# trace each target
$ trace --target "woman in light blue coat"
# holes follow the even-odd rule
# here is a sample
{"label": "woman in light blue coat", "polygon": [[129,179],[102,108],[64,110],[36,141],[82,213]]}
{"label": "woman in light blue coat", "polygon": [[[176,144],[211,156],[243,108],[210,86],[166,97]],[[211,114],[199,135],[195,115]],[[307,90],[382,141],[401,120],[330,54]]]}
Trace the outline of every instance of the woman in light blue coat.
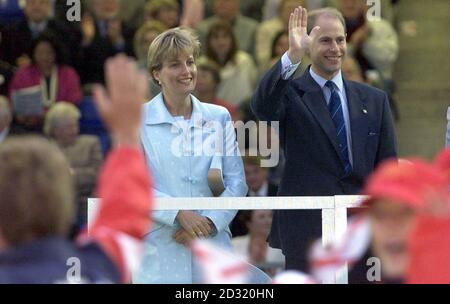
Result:
{"label": "woman in light blue coat", "polygon": [[[208,184],[208,172],[221,172],[224,187],[219,195],[223,197],[236,196],[245,196],[247,192],[243,167],[230,115],[225,108],[215,105],[201,102],[191,94],[195,88],[197,76],[196,60],[199,54],[199,41],[187,30],[176,28],[164,32],[155,39],[149,49],[148,62],[149,70],[153,79],[161,88],[161,93],[144,105],[144,115],[141,130],[141,141],[149,168],[154,177],[154,192],[156,197],[212,197],[213,193]],[[191,241],[197,238],[209,239],[219,246],[231,249],[231,234],[228,226],[236,214],[236,210],[176,210],[174,211],[155,211],[152,215],[153,221],[152,229],[147,236],[143,259],[139,270],[134,277],[135,283],[201,283],[201,275],[193,260],[189,245]]]}

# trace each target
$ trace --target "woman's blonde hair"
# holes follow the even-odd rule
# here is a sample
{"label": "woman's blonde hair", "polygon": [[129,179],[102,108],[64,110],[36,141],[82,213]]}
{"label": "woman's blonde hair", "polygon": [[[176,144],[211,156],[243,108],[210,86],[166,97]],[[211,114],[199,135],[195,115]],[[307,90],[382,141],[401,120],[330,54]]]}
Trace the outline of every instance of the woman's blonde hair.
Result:
{"label": "woman's blonde hair", "polygon": [[148,58],[148,69],[153,80],[158,84],[154,77],[153,72],[161,70],[164,61],[177,58],[182,54],[192,54],[196,60],[200,53],[200,43],[197,37],[191,30],[177,27],[177,28],[170,29],[157,36],[150,46],[147,58]]}
{"label": "woman's blonde hair", "polygon": [[47,136],[51,136],[56,121],[66,118],[73,119],[78,121],[81,116],[81,114],[77,107],[71,103],[62,101],[56,103],[50,108],[46,114],[45,119],[44,126],[43,128],[44,132]]}

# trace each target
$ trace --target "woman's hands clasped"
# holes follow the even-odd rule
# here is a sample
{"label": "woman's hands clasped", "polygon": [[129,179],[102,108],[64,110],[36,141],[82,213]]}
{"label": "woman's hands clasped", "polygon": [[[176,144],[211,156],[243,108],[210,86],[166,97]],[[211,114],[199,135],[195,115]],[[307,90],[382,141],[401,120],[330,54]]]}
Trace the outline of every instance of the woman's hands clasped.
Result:
{"label": "woman's hands clasped", "polygon": [[206,238],[210,236],[214,229],[213,225],[209,219],[193,211],[183,210],[179,211],[176,218],[181,226],[174,235],[173,237],[175,241],[186,246],[188,246],[194,239],[199,238]]}

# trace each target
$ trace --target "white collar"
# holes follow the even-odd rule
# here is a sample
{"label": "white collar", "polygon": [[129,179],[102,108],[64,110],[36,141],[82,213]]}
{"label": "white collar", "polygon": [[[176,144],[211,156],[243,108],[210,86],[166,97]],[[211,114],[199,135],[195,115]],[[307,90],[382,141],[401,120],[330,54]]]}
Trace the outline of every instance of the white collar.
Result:
{"label": "white collar", "polygon": [[[340,69],[339,71],[331,80],[336,86],[340,92],[343,92],[344,89],[342,75],[342,74]],[[314,72],[313,68],[311,67],[309,71],[310,71],[310,74],[315,81],[319,84],[322,89],[323,89],[325,85],[328,80],[326,79]]]}
{"label": "white collar", "polygon": [[260,197],[267,196],[268,194],[268,183],[269,182],[265,181],[260,188],[260,189],[255,192],[251,190],[249,192],[249,196],[256,196]]}

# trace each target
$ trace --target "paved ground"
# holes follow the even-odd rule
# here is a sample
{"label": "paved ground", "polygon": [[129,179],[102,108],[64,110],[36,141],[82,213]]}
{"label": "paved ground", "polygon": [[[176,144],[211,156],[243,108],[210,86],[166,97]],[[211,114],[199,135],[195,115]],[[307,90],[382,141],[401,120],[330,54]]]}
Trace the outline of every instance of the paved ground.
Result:
{"label": "paved ground", "polygon": [[[401,0],[397,9],[397,26],[400,42],[400,51],[399,58],[395,66],[394,77],[397,84],[397,97],[401,118],[397,126],[397,132],[400,156],[416,155],[431,158],[445,145],[446,115],[447,106],[450,106],[450,36],[450,0]],[[409,35],[401,29],[405,26],[405,21],[415,21],[417,30],[416,36]]]}

